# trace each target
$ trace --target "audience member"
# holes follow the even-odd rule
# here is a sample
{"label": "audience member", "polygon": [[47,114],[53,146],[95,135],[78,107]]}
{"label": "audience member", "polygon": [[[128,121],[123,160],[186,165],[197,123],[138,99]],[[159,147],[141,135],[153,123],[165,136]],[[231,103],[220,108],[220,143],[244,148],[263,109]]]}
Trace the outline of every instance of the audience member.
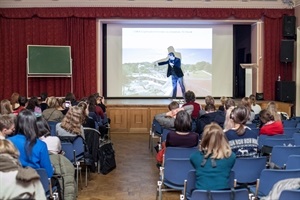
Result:
{"label": "audience member", "polygon": [[279,134],[283,134],[284,130],[283,131],[283,126],[282,121],[278,120],[277,122],[274,117],[271,113],[271,112],[265,109],[264,109],[259,113],[261,124],[262,122],[261,126],[262,125],[259,132],[260,135],[270,135],[270,136]]}
{"label": "audience member", "polygon": [[13,114],[12,106],[9,100],[7,99],[3,99],[2,101],[1,99],[0,106],[0,110],[2,115],[5,114],[10,114],[14,115]]}
{"label": "audience member", "polygon": [[47,147],[49,153],[58,154],[60,154],[62,150],[61,143],[60,139],[56,136],[51,136],[50,128],[47,121],[41,116],[39,117],[37,117],[37,121],[38,135],[39,139],[46,143]]}
{"label": "audience member", "polygon": [[61,121],[64,117],[64,116],[61,111],[60,111],[57,109],[59,105],[58,104],[57,98],[53,96],[47,98],[47,102],[48,108],[42,112],[42,115],[46,121],[48,121],[61,122]]}
{"label": "audience member", "polygon": [[219,125],[215,123],[211,123],[205,127],[203,132],[201,141],[199,147],[199,151],[192,154],[190,158],[191,163],[196,171],[196,189],[207,190],[214,190],[225,189],[230,188],[229,184],[228,186],[231,170],[235,162],[236,156],[232,151],[229,145],[225,135],[222,129]]}
{"label": "audience member", "polygon": [[[96,122],[101,123],[102,123],[102,121],[105,117],[104,113],[101,107],[99,106],[97,106],[97,102],[95,97],[94,95],[90,95],[87,100],[89,112],[89,116],[91,116]],[[92,114],[94,115],[91,115]]]}
{"label": "audience member", "polygon": [[233,121],[233,128],[230,129],[225,132],[225,134],[227,137],[230,146],[233,152],[235,153],[237,157],[252,157],[257,155],[257,149],[258,145],[257,138],[258,135],[249,128],[246,125],[247,120],[249,115],[249,109],[242,105],[238,106],[232,110],[230,117]]}
{"label": "audience member", "polygon": [[0,115],[0,139],[6,139],[6,137],[14,133],[15,129],[15,122],[14,124],[15,117],[11,115],[3,114],[5,115]]}
{"label": "audience member", "polygon": [[90,117],[89,117],[88,113],[89,115],[88,107],[87,103],[86,103],[82,101],[80,102],[79,102],[77,106],[81,108],[82,108],[84,118],[82,126],[85,127],[94,128],[94,129],[96,128],[95,121]]}
{"label": "audience member", "polygon": [[235,101],[231,98],[227,98],[226,102],[225,103],[225,107],[226,111],[225,109],[226,114],[225,115],[225,119],[223,129],[225,133],[228,130],[233,128],[234,127],[234,123],[232,119],[230,117],[231,113],[235,106]]}
{"label": "audience member", "polygon": [[281,121],[282,119],[281,120],[281,116],[280,112],[277,111],[277,106],[275,102],[274,101],[270,101],[267,106],[267,110],[271,113],[272,116],[273,114],[274,120],[275,121]]}
{"label": "audience member", "polygon": [[205,111],[206,113],[200,116],[196,123],[197,127],[196,132],[200,135],[201,135],[204,129],[204,127],[212,122],[219,124],[219,126],[223,127],[225,119],[225,113],[222,111],[216,111],[216,109],[214,105],[212,104],[207,104],[205,107]]}
{"label": "audience member", "polygon": [[72,107],[73,106],[74,106],[78,104],[77,100],[76,102],[76,98],[74,94],[75,93],[68,92],[70,93],[67,93],[65,97],[65,101],[70,101]]}
{"label": "audience member", "polygon": [[154,117],[161,126],[167,129],[174,129],[174,124],[176,116],[176,115],[179,111],[184,110],[190,115],[192,114],[193,109],[193,105],[189,105],[183,106],[180,108],[178,102],[174,101],[172,101],[168,106],[169,110],[168,112],[159,114],[156,114]]}
{"label": "audience member", "polygon": [[19,97],[20,97],[19,93],[15,92],[13,93],[12,94],[10,99],[10,103],[12,106],[12,110],[14,110],[18,108],[20,106],[19,101]]}
{"label": "audience member", "polygon": [[106,113],[106,107],[104,103],[105,100],[104,97],[99,95],[99,93],[95,93],[94,95],[96,99],[96,104],[101,107],[104,113]]}
{"label": "audience member", "polygon": [[48,108],[47,102],[46,102],[48,95],[46,92],[42,92],[40,96],[40,101],[41,101],[40,105],[41,109],[42,112]]}
{"label": "audience member", "polygon": [[27,104],[28,100],[27,98],[23,96],[19,96],[18,100],[19,106],[20,107],[18,107],[14,109],[13,108],[13,112],[16,116],[17,115],[23,110],[26,109]]}
{"label": "audience member", "polygon": [[227,110],[226,109],[225,106],[226,100],[227,102],[227,97],[223,96],[220,98],[220,100],[221,104],[218,109],[218,110],[223,111]]}
{"label": "audience member", "polygon": [[191,131],[191,124],[192,120],[190,114],[189,114],[184,110],[177,112],[174,124],[175,131],[172,130],[168,133],[166,137],[166,141],[162,142],[162,148],[159,153],[158,151],[157,157],[156,157],[159,164],[161,164],[163,159],[163,155],[166,147],[186,147],[186,148],[190,147],[194,147],[198,145],[199,139],[199,135],[196,133]]}
{"label": "audience member", "polygon": [[57,124],[56,127],[56,132],[59,137],[75,137],[79,135],[83,137],[84,139],[84,132],[82,124],[84,119],[83,110],[83,109],[77,106],[71,106],[68,111],[66,115],[63,119],[62,122]]}
{"label": "audience member", "polygon": [[[209,95],[205,97],[205,106],[207,105],[211,105],[209,104],[214,105],[215,105],[215,101],[213,97]],[[206,114],[206,111],[202,109],[201,109],[199,113],[199,116]]]}
{"label": "audience member", "polygon": [[38,137],[38,132],[37,123],[36,117],[32,111],[25,109],[19,113],[17,118],[16,129],[16,135],[8,138],[12,143],[16,146],[20,153],[20,161],[23,167],[27,167],[27,166],[31,167],[35,169],[38,168],[45,168],[47,172],[48,177],[51,178],[53,174],[53,170],[48,153],[47,145],[42,141]]}
{"label": "audience member", "polygon": [[37,97],[34,96],[32,97],[28,100],[28,105],[27,103],[26,109],[31,110],[36,116],[40,116],[42,115],[42,111],[40,107],[39,102]]}
{"label": "audience member", "polygon": [[255,95],[251,94],[249,97],[251,104],[251,108],[254,112],[255,114],[259,114],[259,113],[261,110],[261,106],[256,103],[256,99]]}
{"label": "audience member", "polygon": [[71,102],[70,104],[66,102],[65,101],[63,98],[57,98],[58,104],[57,110],[61,111],[63,115],[67,115],[66,114],[68,111],[69,106],[71,106]]}
{"label": "audience member", "polygon": [[252,122],[255,118],[255,114],[253,110],[251,108],[251,103],[249,98],[247,97],[243,97],[240,103],[240,104],[246,107],[249,111],[247,120],[246,124],[252,124]]}
{"label": "audience member", "polygon": [[7,140],[0,140],[0,181],[1,185],[0,190],[0,199],[31,199],[46,200],[44,189],[40,181],[40,177],[35,170],[29,167],[23,169],[18,159],[19,157],[19,152],[11,142]]}
{"label": "audience member", "polygon": [[194,92],[189,90],[183,95],[185,95],[185,99],[186,103],[182,105],[184,106],[189,105],[193,105],[194,108],[192,114],[191,113],[192,121],[192,131],[195,131],[196,129],[196,120],[198,119],[201,108],[202,110],[200,103],[199,105],[196,101],[195,103],[196,98]]}

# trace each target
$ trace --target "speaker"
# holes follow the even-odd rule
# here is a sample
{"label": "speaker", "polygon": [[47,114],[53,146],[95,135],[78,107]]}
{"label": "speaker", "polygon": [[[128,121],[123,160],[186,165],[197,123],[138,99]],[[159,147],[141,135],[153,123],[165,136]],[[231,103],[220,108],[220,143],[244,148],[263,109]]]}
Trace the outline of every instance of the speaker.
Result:
{"label": "speaker", "polygon": [[283,62],[293,62],[294,58],[294,40],[281,40],[280,53],[280,61]]}
{"label": "speaker", "polygon": [[276,90],[275,99],[276,101],[287,102],[294,102],[295,100],[296,86],[295,81],[276,81]]}
{"label": "speaker", "polygon": [[283,18],[283,36],[286,37],[295,37],[295,33],[296,27],[295,29],[296,23],[295,23],[296,21],[296,17],[294,16],[290,16],[284,15]]}

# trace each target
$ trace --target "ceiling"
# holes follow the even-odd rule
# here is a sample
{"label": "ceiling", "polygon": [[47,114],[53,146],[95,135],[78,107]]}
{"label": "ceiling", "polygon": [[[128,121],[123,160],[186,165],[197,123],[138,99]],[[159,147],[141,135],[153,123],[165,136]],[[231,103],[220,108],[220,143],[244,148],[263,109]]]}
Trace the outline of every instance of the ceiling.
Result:
{"label": "ceiling", "polygon": [[18,8],[41,7],[167,7],[196,8],[269,8],[273,9],[292,8],[300,5],[300,0],[0,0],[0,8]]}

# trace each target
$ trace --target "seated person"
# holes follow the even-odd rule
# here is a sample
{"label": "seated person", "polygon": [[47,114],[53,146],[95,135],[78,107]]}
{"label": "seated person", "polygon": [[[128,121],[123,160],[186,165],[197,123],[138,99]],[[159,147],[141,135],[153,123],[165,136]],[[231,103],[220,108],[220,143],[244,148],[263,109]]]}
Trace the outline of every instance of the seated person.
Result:
{"label": "seated person", "polygon": [[201,141],[199,147],[199,151],[192,154],[190,160],[192,165],[196,171],[196,189],[207,190],[215,190],[231,188],[228,184],[232,168],[235,162],[236,156],[232,151],[224,133],[222,129],[219,125],[215,123],[211,123],[205,127],[203,132]]}
{"label": "seated person", "polygon": [[5,139],[7,136],[13,134],[15,130],[14,117],[13,115],[3,114],[4,115],[0,115],[0,139]]}
{"label": "seated person", "polygon": [[186,111],[182,110],[177,113],[176,116],[174,123],[175,130],[174,131],[172,130],[168,133],[166,137],[166,141],[162,142],[162,149],[158,152],[157,156],[157,160],[160,165],[162,162],[164,152],[166,147],[194,147],[198,145],[199,141],[199,135],[196,133],[191,131],[191,121],[192,123],[191,117]]}
{"label": "seated person", "polygon": [[48,108],[43,111],[42,114],[42,115],[46,121],[48,121],[61,122],[61,121],[64,117],[63,113],[59,110],[58,111],[59,104],[57,98],[53,96],[47,98],[47,102]]}
{"label": "seated person", "polygon": [[244,106],[248,109],[250,114],[249,113],[248,119],[246,123],[247,124],[252,124],[252,122],[255,118],[255,114],[253,110],[251,108],[251,102],[249,98],[247,97],[243,97],[240,103],[240,104]]}
{"label": "seated person", "polygon": [[249,111],[245,106],[241,105],[240,105],[235,108],[231,111],[230,118],[232,119],[233,123],[233,127],[225,132],[225,134],[228,140],[230,146],[232,150],[236,155],[238,157],[252,157],[257,156],[258,141],[257,140],[258,135],[246,126],[246,123],[249,115]]}
{"label": "seated person", "polygon": [[204,127],[212,122],[214,122],[218,124],[222,127],[223,127],[225,119],[225,112],[221,111],[216,111],[215,106],[212,104],[207,104],[205,107],[205,111],[206,113],[202,115],[198,119],[196,123],[197,129],[196,127],[196,132],[200,135],[202,134]]}
{"label": "seated person", "polygon": [[186,92],[185,93],[185,99],[186,103],[182,105],[184,106],[189,105],[193,105],[194,107],[193,111],[191,115],[192,119],[192,130],[195,131],[196,129],[196,121],[199,116],[199,113],[202,108],[201,109],[201,105],[194,101],[196,100],[195,96],[194,92],[193,92],[189,90]]}
{"label": "seated person", "polygon": [[[209,95],[205,97],[205,106],[210,105],[208,104],[215,105],[215,101],[213,97]],[[199,116],[205,115],[203,114],[206,114],[206,111],[202,109],[201,111],[200,109]]]}
{"label": "seated person", "polygon": [[22,167],[18,159],[20,154],[14,145],[8,140],[0,140],[0,181],[1,185],[0,190],[0,199],[33,199],[46,200],[44,189],[40,181],[40,177],[35,170],[29,167],[25,168]]}
{"label": "seated person", "polygon": [[251,104],[251,109],[254,111],[255,115],[259,114],[259,113],[261,110],[261,106],[256,103],[256,99],[255,95],[251,94],[249,97]]}
{"label": "seated person", "polygon": [[38,137],[38,130],[36,122],[36,117],[34,113],[30,110],[24,109],[19,114],[17,117],[16,130],[16,135],[8,138],[15,146],[19,150],[20,154],[19,158],[21,163],[23,167],[27,167],[27,166],[31,167],[35,169],[40,168],[44,168],[46,171],[49,178],[51,178],[53,174],[53,168],[51,164],[48,152],[47,145],[42,141]]}
{"label": "seated person", "polygon": [[158,114],[154,117],[161,126],[168,129],[174,129],[174,123],[176,116],[176,115],[179,111],[184,110],[190,115],[192,114],[193,110],[193,105],[187,105],[180,108],[178,102],[174,101],[170,103],[168,107],[169,108],[169,112],[165,113]]}
{"label": "seated person", "polygon": [[283,125],[281,121],[275,121],[274,117],[268,110],[264,109],[259,113],[260,120],[262,125],[259,132],[260,135],[270,135],[270,136],[278,134],[283,134],[284,130],[283,129]]}
{"label": "seated person", "polygon": [[84,119],[83,110],[81,107],[75,106],[71,106],[68,111],[66,115],[63,119],[61,123],[56,124],[56,132],[58,137],[75,137],[79,135],[85,138],[84,136],[84,132],[82,124]]}
{"label": "seated person", "polygon": [[223,95],[220,99],[221,104],[218,109],[218,110],[223,111],[227,110],[226,109],[225,106],[227,99],[228,98],[224,96]]}

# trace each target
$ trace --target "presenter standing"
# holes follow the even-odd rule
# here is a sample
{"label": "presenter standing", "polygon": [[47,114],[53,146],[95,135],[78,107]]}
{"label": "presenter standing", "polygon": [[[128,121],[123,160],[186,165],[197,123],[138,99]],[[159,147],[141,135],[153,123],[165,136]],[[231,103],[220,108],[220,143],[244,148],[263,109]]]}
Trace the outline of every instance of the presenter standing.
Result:
{"label": "presenter standing", "polygon": [[178,82],[181,88],[182,94],[183,96],[185,93],[185,88],[183,80],[183,77],[184,75],[181,68],[181,59],[176,57],[175,56],[174,52],[169,52],[167,61],[159,62],[156,63],[157,66],[164,65],[168,64],[167,75],[167,77],[171,76],[172,78],[172,83],[173,89],[172,98],[175,99],[177,94],[177,82]]}

